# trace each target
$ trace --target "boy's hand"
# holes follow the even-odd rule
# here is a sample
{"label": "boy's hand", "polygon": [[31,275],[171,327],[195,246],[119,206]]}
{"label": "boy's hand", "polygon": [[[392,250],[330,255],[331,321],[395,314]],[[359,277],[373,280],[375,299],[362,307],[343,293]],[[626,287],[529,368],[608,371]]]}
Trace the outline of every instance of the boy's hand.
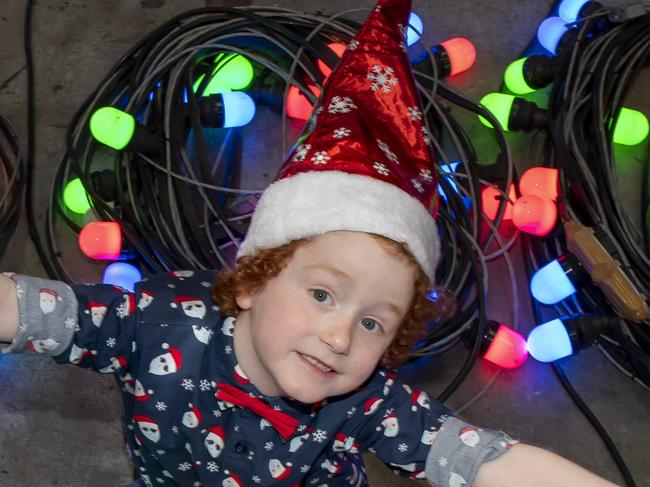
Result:
{"label": "boy's hand", "polygon": [[4,275],[0,274],[0,342],[11,342],[14,338],[17,331],[19,319],[19,315],[16,284],[12,279]]}

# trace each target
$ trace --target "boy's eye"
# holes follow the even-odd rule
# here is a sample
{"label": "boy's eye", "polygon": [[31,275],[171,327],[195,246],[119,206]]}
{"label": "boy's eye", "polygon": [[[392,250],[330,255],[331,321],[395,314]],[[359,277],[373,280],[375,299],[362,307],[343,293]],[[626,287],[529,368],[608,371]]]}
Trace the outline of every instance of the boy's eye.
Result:
{"label": "boy's eye", "polygon": [[330,304],[332,301],[332,299],[329,293],[321,289],[316,289],[312,290],[312,295],[317,301],[326,303]]}
{"label": "boy's eye", "polygon": [[377,332],[381,330],[381,328],[379,324],[376,320],[369,318],[363,318],[361,322],[362,326],[368,330]]}

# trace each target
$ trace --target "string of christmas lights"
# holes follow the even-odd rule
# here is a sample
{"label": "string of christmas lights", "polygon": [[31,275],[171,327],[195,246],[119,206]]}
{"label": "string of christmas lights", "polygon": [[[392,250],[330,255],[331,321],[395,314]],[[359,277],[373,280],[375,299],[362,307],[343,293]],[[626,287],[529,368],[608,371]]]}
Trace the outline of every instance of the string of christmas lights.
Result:
{"label": "string of christmas lights", "polygon": [[0,116],[0,163],[2,167],[2,173],[0,197],[0,256],[3,255],[20,219],[20,206],[25,185],[25,176],[26,162],[20,149],[16,135],[10,124],[4,117]]}

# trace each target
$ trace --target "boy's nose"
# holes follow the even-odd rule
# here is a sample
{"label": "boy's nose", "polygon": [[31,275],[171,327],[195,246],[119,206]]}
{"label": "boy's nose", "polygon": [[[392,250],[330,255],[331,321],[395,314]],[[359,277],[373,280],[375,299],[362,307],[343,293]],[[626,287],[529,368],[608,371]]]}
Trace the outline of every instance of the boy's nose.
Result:
{"label": "boy's nose", "polygon": [[352,326],[349,319],[338,319],[327,323],[320,335],[320,339],[330,347],[335,352],[339,354],[347,354],[350,348],[352,331]]}

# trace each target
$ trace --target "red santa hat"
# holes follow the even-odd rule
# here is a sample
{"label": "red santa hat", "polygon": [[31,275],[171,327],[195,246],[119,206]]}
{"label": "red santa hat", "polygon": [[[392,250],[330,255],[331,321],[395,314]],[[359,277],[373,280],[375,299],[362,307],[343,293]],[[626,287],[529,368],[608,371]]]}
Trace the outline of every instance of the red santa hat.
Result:
{"label": "red santa hat", "polygon": [[364,415],[368,415],[374,413],[382,402],[383,402],[383,399],[374,397],[365,401],[364,406]]}
{"label": "red santa hat", "polygon": [[467,433],[474,431],[478,431],[479,429],[478,427],[472,426],[468,426],[461,428],[459,431],[459,437]]}
{"label": "red santa hat", "polygon": [[270,465],[273,464],[279,468],[279,473],[272,473],[272,477],[277,480],[283,480],[287,478],[291,474],[292,468],[292,463],[288,462],[283,466],[281,462],[276,459],[272,459],[269,463]]}
{"label": "red santa hat", "polygon": [[238,486],[239,487],[243,487],[243,484],[239,476],[234,473],[224,469],[224,473],[229,476],[226,480],[231,481],[230,484],[234,484]]}
{"label": "red santa hat", "polygon": [[157,424],[155,420],[146,416],[142,415],[136,415],[132,417],[134,421],[139,424],[142,423],[147,423],[155,425]]}
{"label": "red santa hat", "polygon": [[179,304],[181,304],[185,302],[191,302],[200,301],[200,299],[196,297],[181,295],[179,297],[178,295],[170,305],[171,307],[176,308],[177,308]]}
{"label": "red santa hat", "polygon": [[[428,400],[428,396],[426,392],[422,390],[414,389],[411,393],[411,399],[412,405],[411,407],[412,411],[417,411],[419,405],[425,404]],[[427,406],[422,406],[425,407]]]}
{"label": "red santa hat", "polygon": [[208,430],[202,430],[213,434],[219,437],[223,441],[225,438],[225,434],[223,428],[220,426],[213,426],[208,428],[206,429]]}
{"label": "red santa hat", "polygon": [[54,297],[54,298],[58,298],[58,294],[53,290],[49,288],[41,288],[39,291],[40,294],[48,294]]}
{"label": "red santa hat", "polygon": [[91,301],[87,306],[87,310],[93,311],[92,310],[92,309],[97,308],[107,308],[107,306],[105,304],[94,301]]}
{"label": "red santa hat", "polygon": [[171,347],[168,343],[164,343],[160,346],[169,352],[173,360],[176,371],[180,369],[183,361],[181,351],[177,348]]}
{"label": "red santa hat", "polygon": [[296,239],[307,238],[338,230],[368,232],[406,243],[410,251],[433,283],[440,250],[439,238],[434,218],[437,208],[437,180],[431,143],[406,51],[405,33],[410,11],[410,0],[379,0],[378,4],[344,54],[338,66],[329,78],[309,127],[282,167],[277,180],[264,191],[256,207],[247,235],[238,252],[238,257],[252,255],[261,249],[277,247]]}
{"label": "red santa hat", "polygon": [[240,383],[243,384],[248,384],[251,382],[250,381],[239,364],[237,363],[233,370],[233,375],[236,380]]}

